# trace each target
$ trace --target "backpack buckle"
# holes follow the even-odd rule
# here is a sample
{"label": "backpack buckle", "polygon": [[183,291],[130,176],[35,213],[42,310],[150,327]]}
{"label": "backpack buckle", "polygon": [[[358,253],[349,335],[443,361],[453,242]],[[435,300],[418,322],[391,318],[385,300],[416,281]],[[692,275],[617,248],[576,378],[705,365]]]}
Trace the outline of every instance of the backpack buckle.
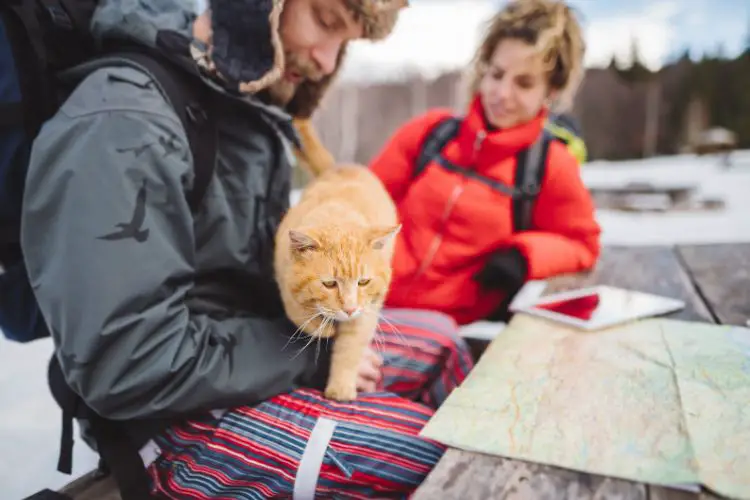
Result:
{"label": "backpack buckle", "polygon": [[531,200],[535,198],[539,194],[541,190],[541,185],[533,184],[523,186],[514,188],[511,197],[514,200]]}

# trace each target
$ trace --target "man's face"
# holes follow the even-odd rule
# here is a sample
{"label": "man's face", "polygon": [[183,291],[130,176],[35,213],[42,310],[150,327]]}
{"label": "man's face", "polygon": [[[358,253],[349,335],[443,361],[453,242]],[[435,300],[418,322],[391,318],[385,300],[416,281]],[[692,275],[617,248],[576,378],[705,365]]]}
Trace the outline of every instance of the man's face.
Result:
{"label": "man's face", "polygon": [[285,53],[285,71],[282,78],[268,88],[268,95],[275,104],[283,106],[290,102],[300,84],[307,80],[317,81],[330,74],[335,70],[338,55],[344,43],[362,36],[363,30],[361,23],[355,21],[352,13],[342,0],[287,0],[281,15],[279,33]]}

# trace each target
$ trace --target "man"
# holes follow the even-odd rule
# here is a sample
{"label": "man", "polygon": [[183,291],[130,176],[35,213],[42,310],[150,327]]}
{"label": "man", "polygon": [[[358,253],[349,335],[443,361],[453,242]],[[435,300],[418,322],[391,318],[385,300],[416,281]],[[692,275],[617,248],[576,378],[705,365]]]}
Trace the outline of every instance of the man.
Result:
{"label": "man", "polygon": [[300,351],[305,342],[289,341],[295,327],[285,318],[272,273],[273,233],[289,202],[292,133],[291,116],[308,119],[339,66],[345,46],[351,39],[385,37],[394,25],[398,10],[379,0],[218,0],[195,21],[179,0],[145,1],[103,0],[94,16],[93,31],[99,39],[125,38],[175,51],[174,60],[187,67],[198,63],[218,129],[216,167],[199,211],[191,213],[186,199],[196,179],[185,130],[150,74],[131,66],[106,67],[81,75],[74,91],[36,139],[24,196],[22,242],[31,282],[54,341],[61,370],[69,386],[97,413],[112,420],[124,421],[150,474],[152,490],[169,498],[354,497],[409,495],[443,454],[441,445],[417,437],[433,410],[464,377],[472,365],[467,349],[455,336],[455,325],[444,317],[430,312],[392,311],[376,342],[382,345],[382,357],[371,351],[359,371],[359,399],[344,405],[321,397],[328,366],[328,349]]}

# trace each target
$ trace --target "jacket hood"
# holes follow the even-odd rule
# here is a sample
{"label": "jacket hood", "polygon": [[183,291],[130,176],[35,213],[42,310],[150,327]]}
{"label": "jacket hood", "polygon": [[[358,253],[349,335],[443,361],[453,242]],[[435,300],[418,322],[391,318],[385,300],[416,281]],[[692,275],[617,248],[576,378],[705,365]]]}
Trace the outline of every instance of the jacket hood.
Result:
{"label": "jacket hood", "polygon": [[[210,0],[212,23],[212,44],[210,55],[204,45],[194,41],[192,50],[194,59],[205,69],[214,70],[221,74],[228,86],[252,95],[267,87],[283,75],[284,52],[278,32],[279,19],[285,0]],[[192,27],[197,14],[189,8],[189,2],[177,0],[101,0],[92,22],[92,31],[96,39],[117,38],[130,40],[156,48],[158,34],[165,31],[177,32],[192,40]],[[379,39],[388,35],[395,24],[399,9],[407,5],[407,0],[344,0],[357,19],[363,20],[364,38]],[[339,55],[336,71],[319,81],[302,83],[285,111],[297,118],[309,118],[317,107],[325,92],[335,78],[345,54],[345,46]],[[229,40],[244,40],[243,44],[229,43]]]}
{"label": "jacket hood", "polygon": [[177,0],[161,0],[157,2],[146,0],[101,0],[93,16],[91,30],[96,40],[100,41],[113,38],[130,40],[152,47],[156,47],[157,35],[162,31],[172,31],[180,33],[187,37],[192,37],[192,25],[197,15],[187,7],[188,2]]}

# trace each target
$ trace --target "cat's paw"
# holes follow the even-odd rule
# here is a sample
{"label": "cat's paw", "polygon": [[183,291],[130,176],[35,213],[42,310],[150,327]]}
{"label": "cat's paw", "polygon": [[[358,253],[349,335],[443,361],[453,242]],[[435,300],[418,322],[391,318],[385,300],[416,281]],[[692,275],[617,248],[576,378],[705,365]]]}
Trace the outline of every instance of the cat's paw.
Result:
{"label": "cat's paw", "polygon": [[326,398],[338,401],[351,401],[356,399],[357,394],[356,385],[354,384],[338,384],[334,383],[332,384],[328,384],[324,392]]}

